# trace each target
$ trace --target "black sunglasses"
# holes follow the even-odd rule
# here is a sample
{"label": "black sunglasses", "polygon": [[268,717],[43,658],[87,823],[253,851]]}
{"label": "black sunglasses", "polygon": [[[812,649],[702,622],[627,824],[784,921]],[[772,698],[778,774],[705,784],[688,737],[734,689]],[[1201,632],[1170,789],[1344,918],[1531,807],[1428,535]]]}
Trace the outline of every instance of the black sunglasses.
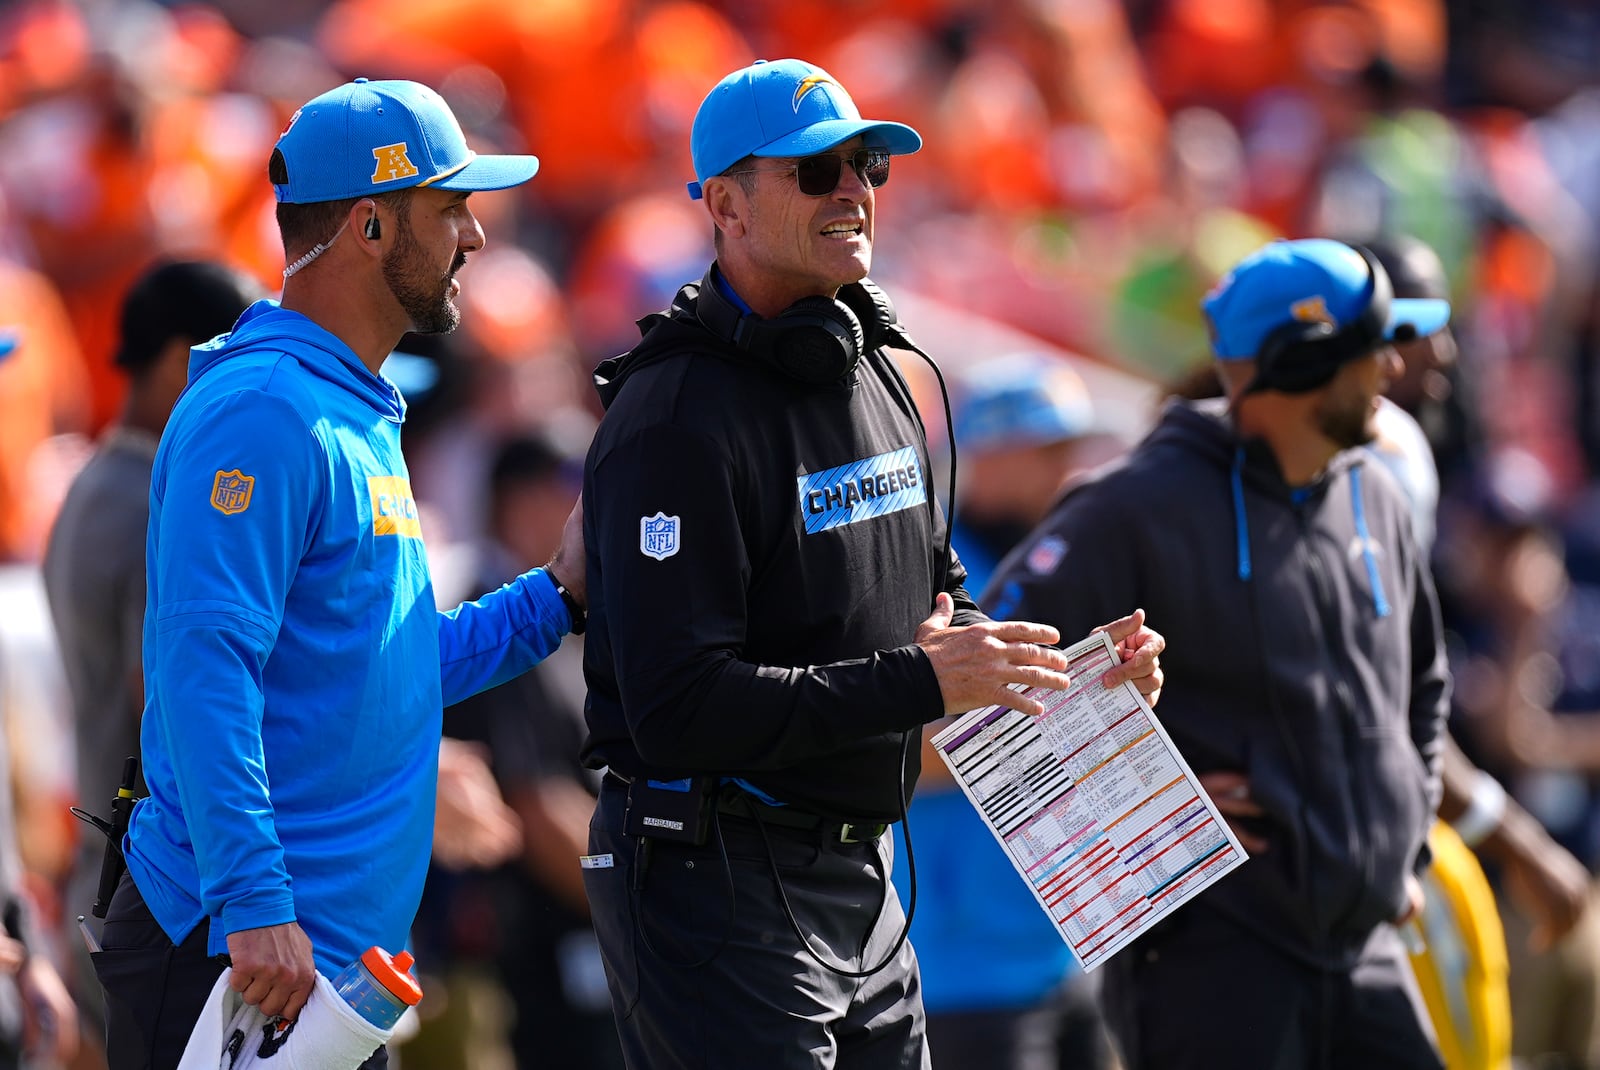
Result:
{"label": "black sunglasses", "polygon": [[770,169],[754,168],[723,172],[729,176],[750,173],[795,173],[800,193],[815,197],[828,196],[836,190],[842,174],[842,166],[847,158],[852,168],[863,183],[874,189],[881,187],[888,181],[891,156],[887,150],[862,148],[845,157],[832,153],[824,153],[801,158],[791,167]]}

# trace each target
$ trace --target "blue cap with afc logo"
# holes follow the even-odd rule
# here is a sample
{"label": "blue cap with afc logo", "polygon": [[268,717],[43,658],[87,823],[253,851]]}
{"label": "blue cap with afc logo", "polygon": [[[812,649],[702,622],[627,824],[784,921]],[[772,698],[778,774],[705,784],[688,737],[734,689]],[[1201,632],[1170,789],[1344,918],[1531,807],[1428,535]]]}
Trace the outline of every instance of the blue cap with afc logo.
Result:
{"label": "blue cap with afc logo", "polygon": [[[1314,238],[1271,242],[1243,259],[1205,296],[1202,307],[1211,328],[1214,356],[1223,361],[1257,358],[1263,345],[1275,332],[1292,323],[1324,323],[1334,330],[1346,330],[1374,299],[1373,271],[1354,247],[1330,239]],[[1432,335],[1446,326],[1452,310],[1445,299],[1392,299],[1375,341]]]}
{"label": "blue cap with afc logo", "polygon": [[277,201],[287,203],[311,203],[348,199],[417,186],[454,190],[486,191],[511,187],[527,181],[537,172],[538,159],[530,155],[478,155],[468,148],[463,132],[446,102],[433,89],[413,81],[356,79],[310,100],[297,111],[276,144],[286,170],[286,181],[273,183]]}

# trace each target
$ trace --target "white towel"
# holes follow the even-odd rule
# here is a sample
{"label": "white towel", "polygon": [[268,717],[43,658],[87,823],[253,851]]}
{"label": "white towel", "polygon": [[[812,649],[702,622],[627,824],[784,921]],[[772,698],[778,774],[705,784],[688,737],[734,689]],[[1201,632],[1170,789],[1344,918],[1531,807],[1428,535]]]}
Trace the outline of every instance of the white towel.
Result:
{"label": "white towel", "polygon": [[248,1004],[230,987],[231,970],[225,970],[212,989],[177,1070],[355,1070],[389,1039],[390,1032],[368,1022],[338,994],[330,982],[318,972],[315,986],[297,1021],[283,1034],[273,1021]]}

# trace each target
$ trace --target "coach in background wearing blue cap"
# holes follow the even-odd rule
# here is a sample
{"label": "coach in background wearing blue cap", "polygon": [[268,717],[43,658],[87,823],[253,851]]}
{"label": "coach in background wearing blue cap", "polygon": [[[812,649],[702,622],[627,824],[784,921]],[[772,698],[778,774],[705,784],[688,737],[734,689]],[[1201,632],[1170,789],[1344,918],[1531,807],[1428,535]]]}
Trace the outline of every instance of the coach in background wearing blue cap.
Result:
{"label": "coach in background wearing blue cap", "polygon": [[[125,845],[127,872],[110,905],[96,966],[108,997],[108,1051],[112,1070],[172,1070],[228,955],[233,988],[265,1014],[294,1019],[316,987],[375,945],[399,952],[415,914],[429,857],[442,708],[536,664],[581,623],[584,573],[576,510],[556,559],[480,600],[443,615],[435,608],[420,524],[399,442],[405,402],[378,369],[406,331],[449,332],[458,322],[456,272],[486,239],[467,202],[471,192],[516,186],[534,176],[533,156],[475,156],[443,99],[416,82],[356,80],[307,102],[280,137],[269,164],[287,260],[282,302],[257,301],[226,334],[193,348],[187,385],[160,442],[151,484],[141,746],[149,795],[135,807]],[[382,1048],[364,1066],[386,1066]]]}
{"label": "coach in background wearing blue cap", "polygon": [[[932,461],[910,393],[887,350],[912,348],[884,294],[869,282],[877,194],[889,178],[892,157],[919,149],[921,137],[899,123],[863,119],[839,82],[808,62],[781,60],[736,70],[710,91],[692,124],[693,196],[704,200],[718,256],[700,283],[683,287],[670,309],[641,321],[642,342],[596,373],[607,410],[587,459],[583,500],[594,620],[585,648],[589,765],[608,768],[591,828],[585,879],[627,1063],[631,1068],[903,1068],[929,1065],[915,957],[903,940],[905,914],[887,876],[892,858],[886,825],[900,819],[916,778],[920,725],[1007,696],[1026,709],[1006,683],[1066,684],[1055,630],[1027,623],[989,623],[967,595],[929,479]],[[1158,690],[1160,638],[1133,616],[1112,627],[1129,660],[1114,677]]]}
{"label": "coach in background wearing blue cap", "polygon": [[1009,588],[1012,612],[1075,634],[1111,605],[1142,604],[1170,638],[1161,721],[1253,858],[1167,918],[1104,966],[1103,1006],[1128,1070],[1305,1070],[1393,1070],[1440,1067],[1398,930],[1419,908],[1424,844],[1440,794],[1440,763],[1449,688],[1436,599],[1402,491],[1361,446],[1373,439],[1378,399],[1400,368],[1393,342],[1443,329],[1451,311],[1443,300],[1394,300],[1386,273],[1369,254],[1338,242],[1314,239],[1271,243],[1239,263],[1203,301],[1225,399],[1170,403],[1157,427],[1124,463],[1069,492],[1042,525],[1001,565],[991,588]]}

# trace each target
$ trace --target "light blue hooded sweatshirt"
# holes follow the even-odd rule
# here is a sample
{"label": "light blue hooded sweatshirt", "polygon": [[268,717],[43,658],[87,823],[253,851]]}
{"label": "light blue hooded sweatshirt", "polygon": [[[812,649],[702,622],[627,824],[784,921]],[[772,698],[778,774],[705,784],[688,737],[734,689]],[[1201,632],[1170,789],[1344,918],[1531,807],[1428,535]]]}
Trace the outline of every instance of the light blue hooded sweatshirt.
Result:
{"label": "light blue hooded sweatshirt", "polygon": [[394,952],[406,944],[430,856],[442,707],[518,675],[556,648],[571,622],[550,578],[535,569],[477,602],[439,614],[399,438],[405,404],[391,382],[369,371],[342,341],[299,314],[262,300],[246,311],[231,332],[193,350],[187,387],[175,409],[154,462],[147,541],[148,596],[144,630],[145,707],[141,745],[149,797],[137,803],[125,844],[129,870],[156,920],[176,944],[210,917],[209,954],[225,953],[228,933],[297,920],[312,942],[318,969],[330,977],[374,944]]}

